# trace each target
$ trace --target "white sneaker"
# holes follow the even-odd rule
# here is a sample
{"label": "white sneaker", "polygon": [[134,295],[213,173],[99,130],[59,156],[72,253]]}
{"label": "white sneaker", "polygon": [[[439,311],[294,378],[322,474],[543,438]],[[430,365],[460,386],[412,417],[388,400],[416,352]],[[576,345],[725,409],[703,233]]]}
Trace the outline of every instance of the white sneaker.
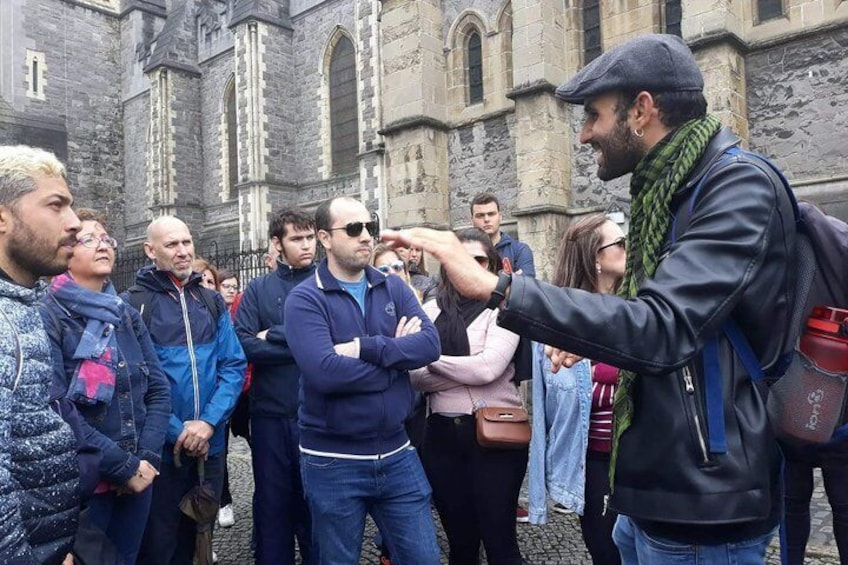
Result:
{"label": "white sneaker", "polygon": [[234,514],[232,504],[229,504],[221,508],[220,507],[217,517],[217,521],[219,526],[224,528],[228,528],[234,525]]}
{"label": "white sneaker", "polygon": [[554,511],[563,514],[572,514],[573,510],[570,509],[559,503],[555,503],[554,507],[553,508]]}

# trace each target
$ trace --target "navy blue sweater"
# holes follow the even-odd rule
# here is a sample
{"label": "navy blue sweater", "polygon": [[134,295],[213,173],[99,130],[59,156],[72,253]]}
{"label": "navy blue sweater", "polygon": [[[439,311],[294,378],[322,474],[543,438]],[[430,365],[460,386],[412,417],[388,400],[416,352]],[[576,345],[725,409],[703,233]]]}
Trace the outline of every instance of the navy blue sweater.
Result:
{"label": "navy blue sweater", "polygon": [[[365,303],[365,317],[353,296],[343,289],[329,271],[325,260],[320,265],[315,275],[292,291],[285,306],[286,331],[288,342],[301,373],[299,418],[301,447],[318,451],[362,455],[387,453],[402,446],[408,439],[403,425],[412,408],[414,396],[407,372],[435,361],[440,356],[440,344],[437,330],[423,311],[412,290],[398,277],[384,275],[372,267],[365,268],[368,281]],[[422,322],[420,333],[394,338],[398,322],[403,316],[420,318]],[[349,342],[355,338],[360,339],[360,358],[336,355],[333,345]]]}
{"label": "navy blue sweater", "polygon": [[[284,323],[284,305],[289,294],[295,287],[313,274],[315,270],[314,264],[304,269],[294,269],[278,261],[276,269],[272,272],[254,279],[249,283],[239,304],[235,321],[235,329],[249,362],[253,363],[252,383],[250,390],[251,415],[297,417],[299,372],[288,344]],[[267,329],[266,339],[256,338],[257,333]]]}

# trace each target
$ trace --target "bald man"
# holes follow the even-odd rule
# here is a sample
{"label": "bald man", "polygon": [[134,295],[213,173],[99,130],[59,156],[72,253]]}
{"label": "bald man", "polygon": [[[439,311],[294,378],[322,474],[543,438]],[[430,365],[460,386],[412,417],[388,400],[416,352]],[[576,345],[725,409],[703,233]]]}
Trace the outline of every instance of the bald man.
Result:
{"label": "bald man", "polygon": [[172,408],[159,477],[153,483],[153,499],[140,555],[139,563],[191,565],[194,555],[196,524],[179,510],[179,502],[198,482],[198,462],[204,458],[205,477],[220,498],[223,476],[224,428],[240,394],[246,366],[245,356],[233,329],[228,311],[221,295],[200,285],[201,275],[191,270],[195,254],[192,236],[186,224],[173,216],[156,218],[148,227],[144,249],[153,264],[138,271],[135,285],[122,295],[124,299],[139,310],[150,331],[156,351],[171,384]]}

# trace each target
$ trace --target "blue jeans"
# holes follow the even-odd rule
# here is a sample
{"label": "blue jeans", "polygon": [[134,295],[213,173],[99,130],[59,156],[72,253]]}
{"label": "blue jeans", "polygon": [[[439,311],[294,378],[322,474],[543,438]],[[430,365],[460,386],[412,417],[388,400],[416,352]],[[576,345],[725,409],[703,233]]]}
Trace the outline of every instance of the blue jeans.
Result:
{"label": "blue jeans", "polygon": [[392,557],[393,565],[438,565],[440,557],[432,514],[430,507],[431,489],[415,449],[411,447],[382,460],[350,460],[301,454],[302,481],[313,520],[313,538],[317,546],[321,564],[336,565],[358,565],[363,539],[366,514],[371,515],[383,536],[384,542]]}
{"label": "blue jeans", "polygon": [[[182,453],[182,467],[176,467],[173,462],[163,461],[160,468],[160,475],[153,482],[152,501],[139,556],[139,563],[146,565],[192,565],[194,555],[197,524],[180,510],[179,505],[182,498],[199,483],[197,460]],[[215,494],[216,499],[220,499],[223,481],[223,453],[213,456],[209,456],[204,465],[206,483],[210,484]],[[166,444],[164,450],[171,451],[174,445]],[[214,515],[210,525],[214,525]]]}
{"label": "blue jeans", "polygon": [[619,550],[623,565],[648,564],[677,564],[710,565],[726,564],[731,565],[760,565],[765,562],[765,553],[775,531],[749,540],[715,545],[693,545],[649,536],[627,516],[619,515],[613,531],[613,539]]}
{"label": "blue jeans", "polygon": [[136,562],[140,548],[151,503],[153,486],[141,493],[117,495],[114,491],[94,495],[88,502],[89,514],[91,523],[105,532],[107,537],[115,546],[125,563],[132,564]]}
{"label": "blue jeans", "polygon": [[303,565],[312,565],[319,562],[312,546],[311,521],[303,490],[300,471],[299,436],[298,424],[295,418],[263,416],[253,415],[251,423],[252,443],[251,447],[255,488],[254,509],[254,520],[256,547],[255,558],[256,565],[295,565],[295,537],[298,543]]}

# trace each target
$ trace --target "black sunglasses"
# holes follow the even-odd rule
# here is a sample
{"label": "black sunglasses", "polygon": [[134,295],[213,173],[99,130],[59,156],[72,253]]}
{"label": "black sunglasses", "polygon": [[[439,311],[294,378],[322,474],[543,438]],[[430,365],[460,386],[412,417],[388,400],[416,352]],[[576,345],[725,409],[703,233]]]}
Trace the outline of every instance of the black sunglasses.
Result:
{"label": "black sunglasses", "polygon": [[598,253],[599,253],[606,249],[610,247],[617,246],[621,247],[622,250],[626,250],[626,237],[621,237],[608,244],[602,246],[598,248]]}
{"label": "black sunglasses", "polygon": [[357,237],[361,235],[363,229],[367,229],[370,235],[375,237],[379,235],[379,222],[377,219],[367,222],[348,222],[344,227],[327,228],[326,231],[345,230],[345,233],[350,237]]}

